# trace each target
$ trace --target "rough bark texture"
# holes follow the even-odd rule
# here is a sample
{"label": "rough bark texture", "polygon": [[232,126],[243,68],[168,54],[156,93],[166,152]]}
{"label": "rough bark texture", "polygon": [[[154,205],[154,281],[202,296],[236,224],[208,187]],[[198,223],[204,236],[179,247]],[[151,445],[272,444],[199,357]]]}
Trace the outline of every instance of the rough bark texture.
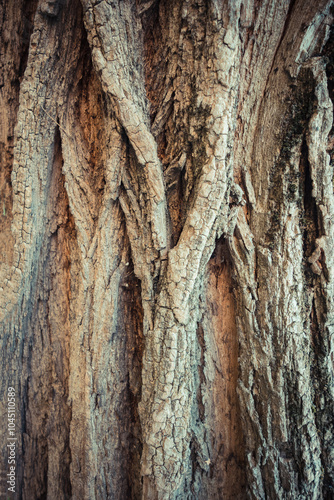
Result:
{"label": "rough bark texture", "polygon": [[0,433],[4,468],[7,461],[7,389],[16,389],[16,499],[196,499],[331,499],[334,494],[334,237],[333,153],[334,42],[332,0],[154,0],[150,1],[118,0],[11,0],[1,3],[0,90],[0,236],[1,414]]}

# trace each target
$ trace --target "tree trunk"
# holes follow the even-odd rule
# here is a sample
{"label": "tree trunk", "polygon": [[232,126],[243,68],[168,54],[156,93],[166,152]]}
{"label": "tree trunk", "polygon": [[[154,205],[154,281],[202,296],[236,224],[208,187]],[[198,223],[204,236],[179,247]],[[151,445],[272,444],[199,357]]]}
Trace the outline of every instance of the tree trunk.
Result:
{"label": "tree trunk", "polygon": [[[220,499],[334,499],[334,256],[333,133],[334,51],[333,4],[332,0],[136,0],[109,1],[79,0],[9,0],[0,4],[1,33],[0,232],[1,415],[2,491],[19,499],[146,499],[151,500]],[[14,449],[15,494],[7,489]],[[15,427],[10,402],[15,397]]]}

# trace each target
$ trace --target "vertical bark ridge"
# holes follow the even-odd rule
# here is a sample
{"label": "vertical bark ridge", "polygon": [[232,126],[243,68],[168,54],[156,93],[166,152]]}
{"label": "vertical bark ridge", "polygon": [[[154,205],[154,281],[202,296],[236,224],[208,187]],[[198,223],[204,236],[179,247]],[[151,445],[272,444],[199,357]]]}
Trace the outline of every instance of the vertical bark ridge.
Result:
{"label": "vertical bark ridge", "polygon": [[[7,292],[1,302],[2,308],[8,311],[25,289],[25,283],[31,273],[29,268],[34,260],[33,256],[39,250],[43,236],[43,231],[45,227],[45,212],[47,192],[49,187],[56,123],[55,103],[61,100],[66,88],[66,78],[60,79],[60,66],[57,62],[57,50],[62,51],[63,46],[58,37],[57,25],[50,25],[37,9],[34,24],[34,31],[31,36],[27,66],[20,89],[20,98],[15,137],[14,161],[12,174],[13,194],[13,219],[12,230],[15,240],[15,244],[13,256],[13,266],[6,270],[9,276],[4,276],[3,282],[11,281]],[[55,81],[60,81],[61,85],[56,85],[56,93],[51,84]],[[39,137],[43,133],[45,140],[41,145]],[[41,166],[46,164],[47,168],[38,168],[38,158]],[[53,43],[49,45],[45,42],[53,37]],[[67,31],[71,29],[71,23],[67,22]],[[53,80],[48,80],[49,74],[53,74]],[[42,50],[43,43],[47,48]],[[69,59],[68,64],[69,70],[71,66]],[[35,156],[31,158],[31,150]],[[75,59],[75,50],[73,55]]]}
{"label": "vertical bark ridge", "polygon": [[0,15],[2,28],[1,33],[1,68],[0,97],[1,129],[0,146],[1,172],[0,176],[1,190],[0,197],[1,213],[1,232],[0,237],[1,263],[12,264],[12,256],[14,242],[10,229],[12,218],[12,200],[11,175],[13,164],[14,132],[19,102],[19,91],[27,61],[30,36],[33,28],[33,20],[37,2],[22,2],[10,5],[8,9],[1,5]]}
{"label": "vertical bark ridge", "polygon": [[[167,248],[166,206],[164,186],[160,162],[157,156],[156,144],[149,129],[147,107],[145,91],[143,87],[141,43],[134,7],[130,2],[123,2],[119,5],[113,7],[103,2],[94,6],[90,1],[83,2],[85,13],[85,21],[92,50],[93,61],[97,70],[101,76],[103,87],[115,106],[119,120],[126,132],[142,170],[144,183],[141,188],[148,194],[148,209],[150,214],[151,236],[154,250],[161,251]],[[116,20],[113,29],[107,22],[112,17]],[[124,38],[128,43],[123,43]]]}
{"label": "vertical bark ridge", "polygon": [[47,495],[51,498],[68,499],[71,495],[70,470],[71,453],[69,443],[71,408],[68,404],[69,376],[69,345],[70,329],[69,316],[71,249],[76,237],[72,218],[69,212],[68,200],[61,171],[62,162],[59,131],[57,131],[47,212],[49,222],[46,228],[46,243],[41,254],[38,274],[39,278],[31,316],[27,328],[26,343],[23,353],[23,371],[21,377],[27,409],[24,418],[23,453],[24,473],[22,489],[24,498],[39,497]]}
{"label": "vertical bark ridge", "polygon": [[[196,326],[198,318],[198,307],[199,285],[208,258],[212,252],[216,233],[213,228],[228,189],[229,164],[227,143],[233,114],[228,107],[223,111],[225,103],[233,103],[232,95],[225,96],[221,89],[221,82],[216,79],[216,68],[207,71],[204,54],[198,69],[198,79],[195,83],[199,100],[193,104],[207,109],[210,120],[205,154],[195,153],[198,164],[197,178],[193,185],[194,191],[177,244],[169,251],[166,275],[161,281],[162,290],[159,295],[155,312],[155,324],[147,339],[143,363],[143,393],[140,409],[144,426],[143,474],[148,477],[147,492],[155,490],[158,498],[180,498],[190,494],[191,470],[189,444],[193,433],[200,444],[199,455],[203,467],[209,458],[207,448],[196,425],[191,426],[192,419],[193,395],[196,391],[192,374],[198,361],[192,346],[196,346]],[[230,69],[232,74],[226,77],[225,87],[233,87],[234,79],[231,58],[231,48],[226,45],[219,46],[220,39],[218,33],[214,48],[209,46],[207,50],[217,51],[216,56],[219,61],[227,59],[227,73]],[[220,23],[220,12],[213,9],[205,12],[208,22]],[[182,13],[184,21],[192,24],[195,18],[192,9],[184,6]],[[210,82],[211,91],[207,98],[200,92],[204,74]],[[217,138],[212,128],[214,124],[226,133]],[[216,106],[212,105],[211,92],[217,96]],[[232,61],[238,52],[232,48]],[[177,374],[182,374],[181,384]],[[225,218],[223,226],[228,225]]]}
{"label": "vertical bark ridge", "polygon": [[[1,293],[3,358],[2,363],[10,375],[7,381],[15,387],[17,396],[17,410],[16,430],[23,433],[23,440],[19,434],[17,450],[17,488],[25,499],[29,496],[29,490],[38,496],[55,487],[61,498],[69,494],[70,489],[68,471],[69,459],[67,425],[64,425],[58,436],[51,431],[49,440],[47,425],[52,423],[59,429],[59,420],[70,417],[66,403],[67,339],[66,320],[67,314],[65,304],[60,304],[61,313],[65,323],[63,331],[59,334],[56,321],[48,320],[49,307],[56,307],[54,301],[60,297],[55,291],[53,298],[49,297],[51,268],[47,254],[51,249],[58,254],[59,279],[66,303],[68,289],[67,278],[67,251],[64,245],[62,232],[66,230],[66,221],[59,222],[61,228],[57,237],[51,237],[52,230],[48,228],[49,195],[55,201],[50,191],[53,179],[59,174],[60,160],[57,135],[56,103],[60,101],[66,91],[67,72],[57,62],[57,51],[62,52],[72,31],[75,14],[71,9],[64,27],[64,40],[59,39],[59,24],[50,24],[37,7],[34,19],[27,62],[23,61],[21,69],[24,73],[20,86],[19,101],[15,130],[15,141],[12,176],[13,196],[13,215],[12,230],[15,243],[12,262],[6,262],[1,269],[3,286]],[[53,401],[56,405],[52,418],[48,422],[52,397],[47,383],[53,383],[58,389]],[[42,361],[35,373],[35,379],[31,370],[39,353]],[[66,200],[59,203],[59,212],[66,211]],[[36,388],[41,378],[43,379],[40,394]],[[34,11],[35,3],[31,3],[27,15]],[[57,448],[64,451],[64,456],[57,455]],[[7,387],[2,387],[2,395],[6,394]],[[42,428],[38,440],[38,425]],[[34,414],[41,410],[34,422]],[[8,340],[12,347],[7,351]],[[29,40],[30,29],[25,34]],[[60,187],[59,196],[64,197]],[[69,42],[70,51],[74,46]],[[41,376],[42,367],[46,369]],[[56,486],[59,481],[60,490]]]}
{"label": "vertical bark ridge", "polygon": [[[323,478],[322,454],[324,447],[318,434],[317,423],[313,409],[313,382],[310,319],[313,291],[306,285],[301,222],[303,211],[304,187],[299,178],[299,166],[302,144],[310,135],[308,127],[315,119],[318,98],[315,71],[316,60],[308,59],[316,47],[321,48],[327,36],[326,24],[330,3],[323,3],[316,15],[314,6],[303,4],[303,8],[297,3],[291,13],[289,22],[276,53],[267,82],[267,89],[258,111],[257,131],[262,130],[262,139],[255,141],[252,153],[250,173],[244,167],[243,180],[250,207],[244,215],[240,212],[235,236],[230,239],[231,252],[237,271],[237,280],[241,288],[242,299],[238,296],[237,322],[241,346],[240,357],[241,374],[239,388],[244,429],[250,429],[245,433],[250,491],[253,498],[286,498],[283,495],[322,498]],[[325,149],[318,137],[314,142],[317,166]],[[282,68],[290,73],[290,79],[282,75]],[[306,34],[300,26],[309,26]],[[246,128],[243,122],[241,131],[244,135]],[[309,36],[310,31],[318,35],[314,38]],[[249,352],[255,353],[250,362]],[[312,181],[314,191],[315,175]]]}
{"label": "vertical bark ridge", "polygon": [[[333,104],[329,97],[325,67],[323,60],[316,60],[311,66],[316,84],[315,89],[316,109],[310,121],[307,139],[312,187],[312,195],[315,200],[321,228],[321,233],[314,243],[315,247],[314,251],[308,259],[316,276],[314,290],[314,298],[316,329],[313,336],[314,348],[314,361],[317,367],[316,375],[313,380],[315,394],[316,416],[316,422],[319,430],[322,448],[322,463],[323,495],[330,495],[334,487],[334,465],[333,442],[333,404],[334,389],[333,384],[333,354],[334,350],[333,317],[333,308],[331,298],[333,286],[333,256],[330,242],[333,237],[333,205],[334,201],[332,175],[329,156],[326,150],[328,141],[328,136],[331,130],[333,121]],[[318,398],[317,394],[321,391],[323,395]],[[319,429],[328,429],[323,432]]]}
{"label": "vertical bark ridge", "polygon": [[[120,292],[124,273],[129,263],[127,244],[122,214],[117,200],[121,178],[124,151],[122,145],[122,136],[109,103],[105,98],[99,81],[91,65],[89,52],[85,46],[86,54],[78,68],[74,81],[89,81],[87,89],[76,85],[64,106],[61,119],[64,160],[64,171],[71,209],[77,227],[80,258],[73,279],[76,288],[72,299],[70,397],[72,405],[71,442],[72,461],[71,468],[71,481],[74,494],[86,498],[108,497],[122,498],[123,492],[128,491],[130,496],[140,488],[136,482],[131,486],[125,465],[130,454],[138,456],[126,448],[125,441],[132,432],[138,433],[134,440],[137,447],[140,434],[129,409],[133,397],[128,378],[128,364],[135,355],[131,351],[131,336],[126,335],[121,317],[123,305]],[[119,418],[124,422],[123,435],[119,431]],[[80,428],[85,428],[85,439],[82,439]],[[107,429],[102,425],[105,421],[109,422]],[[114,464],[111,471],[110,463]]]}

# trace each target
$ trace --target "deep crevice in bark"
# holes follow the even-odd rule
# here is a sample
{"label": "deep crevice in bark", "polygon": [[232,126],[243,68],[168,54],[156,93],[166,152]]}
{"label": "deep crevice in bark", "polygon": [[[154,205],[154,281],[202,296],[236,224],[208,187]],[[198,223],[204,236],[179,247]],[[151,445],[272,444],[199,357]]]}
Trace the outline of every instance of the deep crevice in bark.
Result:
{"label": "deep crevice in bark", "polygon": [[204,358],[205,348],[204,333],[201,324],[198,324],[197,329],[197,339],[199,344],[200,352],[200,358],[198,367],[199,381],[199,385],[197,391],[197,402],[200,420],[204,423],[205,417],[205,408],[203,402],[202,390],[202,386],[205,382],[204,365]]}
{"label": "deep crevice in bark", "polygon": [[124,405],[122,415],[118,415],[121,419],[123,429],[122,433],[127,434],[126,438],[122,440],[122,459],[124,462],[124,475],[127,485],[126,490],[120,492],[130,499],[136,500],[141,497],[142,489],[142,485],[140,479],[141,457],[143,444],[141,426],[138,413],[138,403],[141,398],[142,382],[141,384],[142,361],[144,344],[143,333],[143,312],[141,296],[141,284],[139,279],[135,275],[132,259],[129,251],[126,264],[126,270],[120,285],[120,301],[119,328],[118,335],[124,335],[126,344],[125,347],[125,360],[126,364],[124,374],[127,378],[126,390],[122,404]]}
{"label": "deep crevice in bark", "polygon": [[[21,80],[22,79],[27,63],[29,52],[29,44],[31,35],[33,31],[34,24],[33,23],[38,3],[38,0],[23,0],[22,10],[23,14],[23,26],[21,38],[22,42],[23,50],[23,56],[22,54],[18,75]],[[15,15],[16,16],[19,9],[16,4]]]}
{"label": "deep crevice in bark", "polygon": [[[201,392],[205,402],[205,418],[215,430],[216,438],[212,435],[212,453],[208,476],[203,482],[207,489],[203,491],[203,498],[212,496],[218,495],[228,500],[246,498],[245,469],[245,444],[242,428],[239,399],[237,393],[237,383],[240,375],[238,363],[239,347],[239,340],[237,336],[236,317],[236,302],[239,297],[239,291],[236,283],[233,278],[234,271],[231,257],[225,238],[221,237],[216,243],[215,249],[208,264],[208,278],[203,307],[202,327],[204,336],[205,347],[203,363],[199,369],[203,374],[201,382]],[[220,485],[218,490],[210,490],[210,484],[207,480]],[[213,396],[213,408],[208,402],[208,394]]]}
{"label": "deep crevice in bark", "polygon": [[[306,70],[301,72],[296,82],[290,86],[290,90],[286,98],[287,109],[286,114],[281,121],[282,140],[278,160],[273,166],[271,173],[271,188],[269,192],[269,202],[271,209],[271,225],[267,235],[268,244],[272,250],[280,237],[281,239],[282,233],[281,223],[282,211],[286,199],[291,202],[297,201],[300,196],[299,190],[300,182],[299,178],[300,174],[295,165],[291,165],[294,149],[301,143],[301,152],[305,165],[301,166],[304,172],[305,180],[304,204],[310,204],[312,197],[309,183],[312,182],[310,176],[307,156],[305,135],[308,122],[314,109],[314,90],[315,84],[313,75],[310,71]],[[285,188],[285,178],[287,183]]]}
{"label": "deep crevice in bark", "polygon": [[[307,260],[314,250],[315,239],[320,236],[319,232],[318,215],[316,202],[312,194],[312,181],[308,156],[308,146],[304,137],[301,148],[300,169],[301,178],[300,187],[300,191],[303,195],[302,200],[302,222],[301,226],[303,230],[303,253]],[[308,270],[310,267],[308,264]]]}

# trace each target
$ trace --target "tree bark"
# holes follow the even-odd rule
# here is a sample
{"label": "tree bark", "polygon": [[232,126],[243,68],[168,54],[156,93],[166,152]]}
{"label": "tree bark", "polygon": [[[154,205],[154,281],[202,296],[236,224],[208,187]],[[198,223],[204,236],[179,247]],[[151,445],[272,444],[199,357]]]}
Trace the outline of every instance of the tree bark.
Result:
{"label": "tree bark", "polygon": [[333,108],[334,54],[333,2],[329,0],[156,0],[148,1],[10,0],[0,5],[1,32],[0,229],[1,421],[2,473],[9,469],[8,393],[15,388],[15,497],[22,499],[146,499],[150,500],[221,499],[331,499],[334,494],[334,281]]}

